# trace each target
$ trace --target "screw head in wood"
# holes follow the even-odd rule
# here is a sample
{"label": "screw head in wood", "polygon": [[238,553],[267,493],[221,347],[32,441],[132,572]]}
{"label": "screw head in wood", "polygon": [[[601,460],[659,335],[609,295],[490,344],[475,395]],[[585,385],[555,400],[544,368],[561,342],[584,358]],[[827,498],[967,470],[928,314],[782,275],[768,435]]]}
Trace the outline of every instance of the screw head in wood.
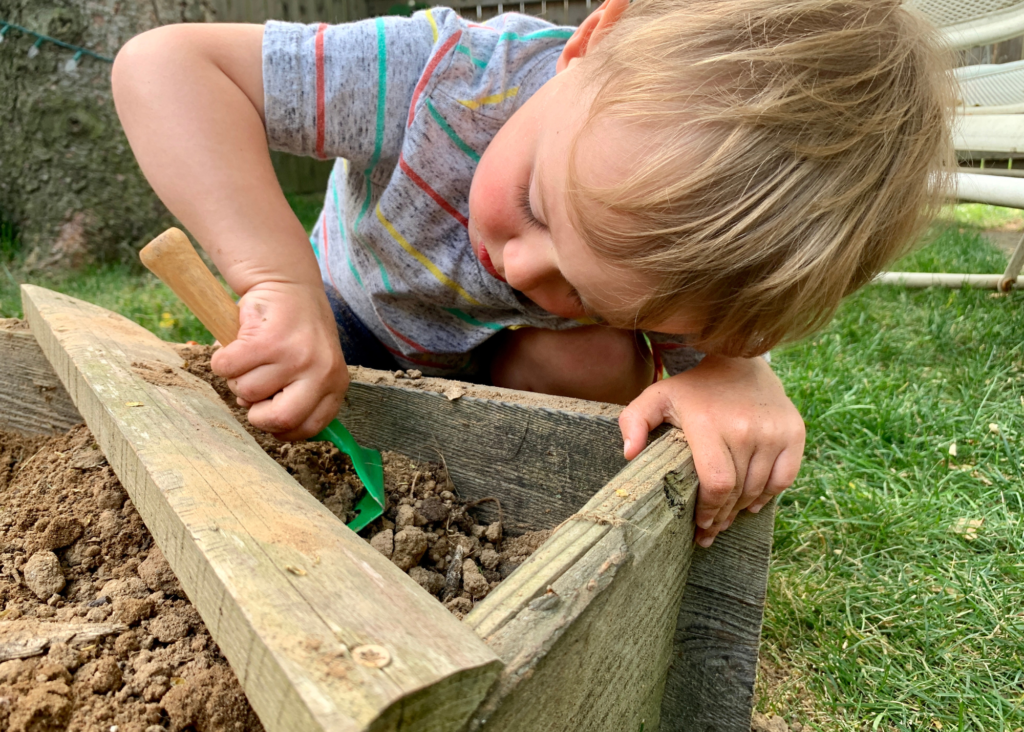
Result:
{"label": "screw head in wood", "polygon": [[391,656],[388,650],[382,646],[378,645],[368,644],[353,648],[351,652],[354,660],[361,665],[373,668],[382,668],[388,665],[391,660]]}

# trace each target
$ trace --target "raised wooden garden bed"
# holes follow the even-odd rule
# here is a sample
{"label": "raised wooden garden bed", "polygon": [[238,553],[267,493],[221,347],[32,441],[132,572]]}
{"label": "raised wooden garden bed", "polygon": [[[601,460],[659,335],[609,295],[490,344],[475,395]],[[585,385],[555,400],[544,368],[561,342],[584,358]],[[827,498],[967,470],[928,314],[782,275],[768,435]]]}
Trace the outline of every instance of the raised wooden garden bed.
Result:
{"label": "raised wooden garden bed", "polygon": [[773,518],[772,507],[741,518],[707,550],[693,549],[696,479],[689,450],[678,431],[663,431],[636,461],[623,462],[615,407],[427,379],[414,385],[384,373],[358,369],[340,418],[360,443],[426,460],[443,460],[459,492],[470,500],[498,495],[510,533],[558,527],[536,553],[459,622],[396,566],[342,524],[257,446],[208,385],[185,372],[174,348],[120,315],[41,288],[24,285],[23,300],[30,329],[0,320],[0,428],[29,433],[59,432],[84,419],[244,688],[266,730],[394,730],[432,732],[748,730]]}

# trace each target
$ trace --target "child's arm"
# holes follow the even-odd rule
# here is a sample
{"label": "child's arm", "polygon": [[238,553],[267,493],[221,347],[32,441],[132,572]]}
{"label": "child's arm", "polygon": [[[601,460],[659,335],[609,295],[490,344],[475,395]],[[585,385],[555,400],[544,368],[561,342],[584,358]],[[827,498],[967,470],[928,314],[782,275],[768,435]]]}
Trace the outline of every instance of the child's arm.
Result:
{"label": "child's arm", "polygon": [[700,484],[697,508],[698,543],[709,547],[717,534],[726,529],[744,507],[756,513],[774,496],[780,493],[792,483],[798,473],[804,446],[804,424],[794,405],[786,396],[781,383],[764,359],[732,359],[708,355],[696,367],[650,386],[621,413],[619,421],[625,443],[625,458],[633,459],[646,445],[648,432],[666,421],[683,430],[691,447]]}
{"label": "child's arm", "polygon": [[308,237],[283,196],[271,165],[263,120],[262,25],[190,24],[162,27],[132,39],[118,54],[111,79],[117,111],[141,168],[157,194],[208,252],[231,287],[241,296],[239,339],[214,355],[213,369],[226,378],[243,406],[252,405],[248,417],[254,425],[286,439],[300,439],[316,433],[336,412],[349,382],[335,325]]}

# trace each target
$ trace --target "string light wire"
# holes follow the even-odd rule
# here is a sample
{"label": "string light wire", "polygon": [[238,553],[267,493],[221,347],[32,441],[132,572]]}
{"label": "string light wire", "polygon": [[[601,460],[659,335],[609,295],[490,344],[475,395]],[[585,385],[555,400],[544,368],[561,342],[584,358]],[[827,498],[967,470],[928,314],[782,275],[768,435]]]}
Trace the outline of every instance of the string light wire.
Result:
{"label": "string light wire", "polygon": [[12,29],[26,35],[31,36],[36,39],[28,53],[29,57],[33,58],[38,55],[44,43],[49,43],[74,52],[74,56],[64,65],[65,70],[71,72],[77,67],[83,56],[88,56],[109,63],[113,63],[113,59],[97,53],[89,49],[74,45],[4,20],[0,20],[0,43],[4,42],[6,34]]}

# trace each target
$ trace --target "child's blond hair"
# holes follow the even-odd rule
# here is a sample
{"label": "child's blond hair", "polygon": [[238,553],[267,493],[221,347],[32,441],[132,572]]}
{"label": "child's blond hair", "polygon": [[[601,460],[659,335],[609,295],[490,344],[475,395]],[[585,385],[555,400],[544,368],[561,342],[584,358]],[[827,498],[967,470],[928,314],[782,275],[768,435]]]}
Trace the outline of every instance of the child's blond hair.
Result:
{"label": "child's blond hair", "polygon": [[681,308],[700,308],[707,320],[693,343],[705,350],[738,357],[762,353],[780,342],[807,335],[830,319],[842,298],[871,280],[878,271],[913,245],[946,192],[953,159],[950,128],[953,95],[948,72],[952,60],[927,22],[892,0],[637,0],[581,63],[597,90],[585,130],[600,118],[624,121],[646,142],[631,173],[612,187],[589,187],[578,173],[574,146],[569,168],[568,202],[577,230],[598,255],[657,283],[656,290],[630,315],[638,326],[655,325]]}

